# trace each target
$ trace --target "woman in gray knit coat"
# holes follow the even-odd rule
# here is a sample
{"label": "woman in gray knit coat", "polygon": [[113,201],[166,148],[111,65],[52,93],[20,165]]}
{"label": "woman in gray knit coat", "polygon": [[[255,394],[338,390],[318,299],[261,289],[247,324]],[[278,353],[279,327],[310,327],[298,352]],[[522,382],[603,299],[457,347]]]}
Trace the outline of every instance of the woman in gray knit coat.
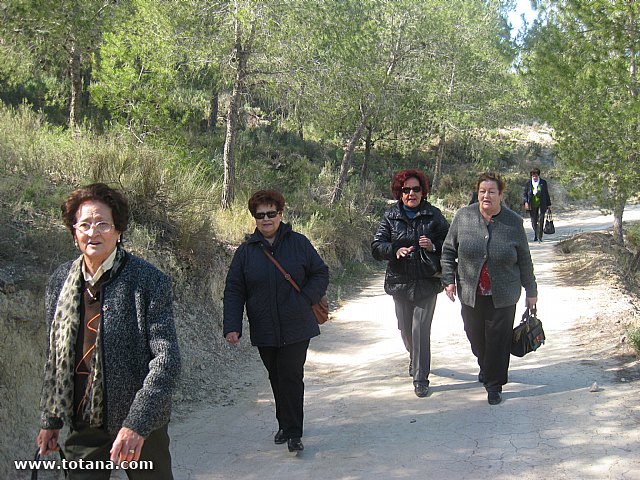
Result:
{"label": "woman in gray knit coat", "polygon": [[502,204],[505,184],[499,174],[485,173],[479,176],[476,185],[479,202],[461,208],[455,215],[442,248],[442,281],[447,295],[453,302],[457,293],[462,305],[462,316],[466,333],[480,368],[478,378],[488,392],[488,401],[492,406],[501,402],[502,386],[507,383],[511,341],[516,306],[523,286],[526,292],[527,307],[535,308],[537,301],[537,286],[532,262],[522,218]]}
{"label": "woman in gray knit coat", "polygon": [[[180,359],[172,311],[171,280],[153,265],[123,250],[120,237],[127,228],[129,214],[128,203],[122,194],[104,184],[98,183],[74,190],[62,206],[63,220],[81,254],[77,259],[60,266],[50,278],[45,301],[49,340],[41,400],[41,429],[36,439],[41,456],[57,450],[60,430],[65,422],[71,427],[64,448],[68,460],[83,460],[91,469],[69,470],[69,479],[108,479],[116,465],[123,467],[130,479],[172,479],[168,431],[172,395],[180,369]],[[153,469],[134,469],[130,462],[152,461]]]}

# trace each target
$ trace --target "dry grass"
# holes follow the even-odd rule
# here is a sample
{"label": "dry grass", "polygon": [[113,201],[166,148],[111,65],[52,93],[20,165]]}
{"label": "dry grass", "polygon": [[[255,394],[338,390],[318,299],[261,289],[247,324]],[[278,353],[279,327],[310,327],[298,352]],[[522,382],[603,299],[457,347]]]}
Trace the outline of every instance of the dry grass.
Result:
{"label": "dry grass", "polygon": [[[640,378],[640,363],[638,359],[639,352],[635,348],[633,340],[640,328],[640,279],[637,271],[631,268],[635,252],[614,243],[611,233],[595,232],[580,233],[566,241],[561,242],[557,247],[563,255],[563,260],[556,265],[555,272],[559,279],[576,287],[599,285],[603,287],[603,292],[609,292],[613,303],[607,314],[599,314],[576,326],[576,333],[594,354],[618,358],[621,364],[619,376],[625,376],[631,379]],[[624,300],[614,302],[614,298]]]}

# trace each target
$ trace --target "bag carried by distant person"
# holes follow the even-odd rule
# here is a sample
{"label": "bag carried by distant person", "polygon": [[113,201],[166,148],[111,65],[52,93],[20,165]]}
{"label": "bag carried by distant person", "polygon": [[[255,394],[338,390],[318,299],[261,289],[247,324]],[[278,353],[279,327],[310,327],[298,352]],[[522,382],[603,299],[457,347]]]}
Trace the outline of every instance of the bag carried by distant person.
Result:
{"label": "bag carried by distant person", "polygon": [[545,341],[546,337],[541,322],[537,317],[537,310],[526,308],[525,312],[523,313],[521,323],[513,329],[511,352],[514,356],[522,357],[529,353],[538,349]]}
{"label": "bag carried by distant person", "polygon": [[555,232],[555,228],[554,224],[553,217],[551,210],[548,210],[543,229],[544,234],[554,234]]}
{"label": "bag carried by distant person", "polygon": [[[329,309],[328,298],[325,294],[317,304],[312,304],[312,310],[316,319],[316,322],[320,325],[324,324],[328,319]],[[264,254],[269,258],[284,276],[286,280],[290,282],[294,289],[299,293],[302,291],[293,279],[272,255],[265,249],[263,249]]]}

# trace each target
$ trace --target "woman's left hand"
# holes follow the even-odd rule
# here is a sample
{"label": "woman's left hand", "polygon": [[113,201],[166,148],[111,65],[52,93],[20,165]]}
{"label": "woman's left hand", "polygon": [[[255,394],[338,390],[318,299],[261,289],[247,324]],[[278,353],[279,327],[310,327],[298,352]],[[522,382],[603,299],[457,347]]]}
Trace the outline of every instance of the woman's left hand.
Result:
{"label": "woman's left hand", "polygon": [[119,465],[121,461],[139,461],[141,452],[145,439],[140,435],[134,431],[126,427],[122,427],[119,432],[113,444],[110,453],[111,455],[110,460]]}
{"label": "woman's left hand", "polygon": [[427,237],[423,235],[419,237],[419,245],[420,247],[429,251],[433,251],[433,244],[431,240]]}
{"label": "woman's left hand", "polygon": [[537,305],[537,297],[526,297],[526,304],[527,308],[532,309],[530,310],[535,310]]}

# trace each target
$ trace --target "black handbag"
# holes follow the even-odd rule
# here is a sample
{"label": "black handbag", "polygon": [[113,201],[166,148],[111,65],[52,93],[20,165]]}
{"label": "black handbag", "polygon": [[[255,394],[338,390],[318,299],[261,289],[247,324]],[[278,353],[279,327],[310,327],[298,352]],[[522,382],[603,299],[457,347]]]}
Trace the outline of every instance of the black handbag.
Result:
{"label": "black handbag", "polygon": [[511,349],[511,354],[519,357],[523,357],[528,353],[537,350],[545,341],[545,334],[542,326],[542,322],[537,318],[537,310],[526,308],[525,312],[523,313],[521,323],[513,329]]}
{"label": "black handbag", "polygon": [[544,227],[543,228],[543,232],[546,234],[553,234],[555,233],[555,229],[554,225],[553,216],[550,210],[549,210],[545,219]]}
{"label": "black handbag", "polygon": [[[38,447],[35,454],[33,467],[31,473],[31,480],[38,480],[38,467],[42,464],[39,462],[47,462],[41,458]],[[58,447],[59,448],[57,451],[60,458],[60,462],[56,462],[53,460],[51,461],[56,463],[57,467],[56,471],[62,470],[65,478],[68,476],[67,471],[63,469],[66,458],[64,454],[62,448]],[[51,478],[48,475],[47,478]]]}
{"label": "black handbag", "polygon": [[440,260],[440,255],[434,252],[428,251],[424,249],[420,248],[419,255],[420,253],[420,263],[421,261],[420,270],[425,278],[440,278],[442,270]]}

